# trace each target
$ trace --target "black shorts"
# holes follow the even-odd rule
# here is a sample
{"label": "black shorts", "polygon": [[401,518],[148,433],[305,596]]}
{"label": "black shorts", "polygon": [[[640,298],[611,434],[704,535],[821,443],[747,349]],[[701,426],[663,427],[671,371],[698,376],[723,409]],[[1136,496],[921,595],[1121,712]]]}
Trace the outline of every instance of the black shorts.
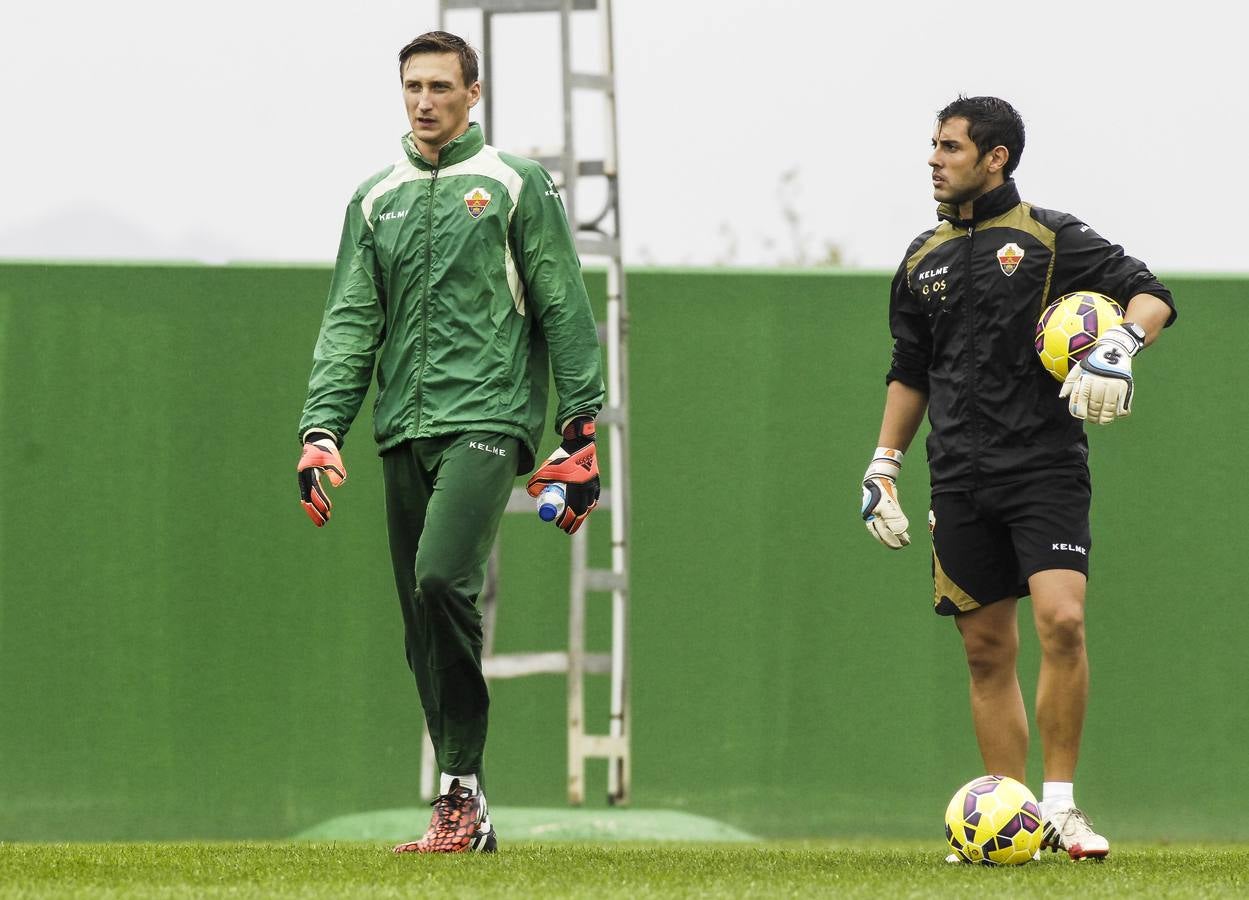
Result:
{"label": "black shorts", "polygon": [[1028,596],[1028,577],[1046,569],[1076,570],[1087,576],[1091,539],[1089,521],[1091,486],[1086,469],[1068,469],[1030,475],[1009,483],[966,492],[934,493],[929,518],[933,552],[934,610],[940,615],[952,615],[976,609],[1008,597]]}

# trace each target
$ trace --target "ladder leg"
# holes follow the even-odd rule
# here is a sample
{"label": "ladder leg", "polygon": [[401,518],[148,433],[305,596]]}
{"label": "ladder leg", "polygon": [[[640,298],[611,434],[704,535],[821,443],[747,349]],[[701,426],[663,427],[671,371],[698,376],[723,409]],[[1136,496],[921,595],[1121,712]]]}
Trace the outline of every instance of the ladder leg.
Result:
{"label": "ladder leg", "polygon": [[578,169],[574,146],[572,69],[571,54],[572,0],[563,0],[560,10],[560,33],[562,64],[563,140],[561,169],[566,190],[563,198],[566,212],[574,237],[578,230],[576,184],[578,176]]}
{"label": "ladder leg", "polygon": [[568,676],[568,800],[571,805],[583,805],[585,796],[584,773],[584,740],[585,736],[584,699],[585,620],[586,616],[585,584],[588,520],[571,539]]}
{"label": "ladder leg", "polygon": [[488,559],[484,584],[478,601],[482,616],[483,641],[482,654],[483,660],[493,655],[494,641],[496,628],[500,557],[501,553],[501,542],[497,537]]}
{"label": "ladder leg", "polygon": [[421,798],[425,800],[432,800],[436,794],[435,778],[438,776],[434,749],[422,715],[422,723],[421,756],[419,786]]}

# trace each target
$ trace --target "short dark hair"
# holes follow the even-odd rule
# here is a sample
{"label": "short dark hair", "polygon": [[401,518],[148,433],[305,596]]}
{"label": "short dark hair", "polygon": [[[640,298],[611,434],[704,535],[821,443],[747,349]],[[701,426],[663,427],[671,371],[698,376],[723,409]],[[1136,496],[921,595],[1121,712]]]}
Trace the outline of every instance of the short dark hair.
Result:
{"label": "short dark hair", "polygon": [[1003,171],[1005,177],[1010,178],[1021,158],[1025,142],[1025,130],[1022,118],[1011,104],[999,98],[988,96],[966,97],[961,95],[937,113],[938,125],[949,119],[959,117],[967,119],[969,124],[968,133],[982,156],[997,146],[1004,146],[1008,152],[1008,159]]}
{"label": "short dark hair", "polygon": [[402,48],[399,53],[399,69],[402,80],[404,66],[409,58],[417,54],[436,53],[451,53],[458,57],[465,87],[470,86],[478,80],[478,54],[462,37],[443,31],[431,31],[416,37]]}

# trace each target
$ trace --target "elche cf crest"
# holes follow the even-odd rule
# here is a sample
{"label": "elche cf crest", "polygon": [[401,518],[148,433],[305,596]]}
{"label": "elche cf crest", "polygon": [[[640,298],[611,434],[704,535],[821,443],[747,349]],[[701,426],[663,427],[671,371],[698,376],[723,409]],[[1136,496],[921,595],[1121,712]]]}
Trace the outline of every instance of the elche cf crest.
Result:
{"label": "elche cf crest", "polygon": [[1017,243],[1009,242],[996,251],[996,256],[1003,273],[1008,277],[1012,275],[1018,267],[1024,256],[1024,251]]}
{"label": "elche cf crest", "polygon": [[473,219],[479,218],[491,201],[492,196],[488,191],[481,187],[474,187],[469,192],[464,195],[464,201],[470,215]]}

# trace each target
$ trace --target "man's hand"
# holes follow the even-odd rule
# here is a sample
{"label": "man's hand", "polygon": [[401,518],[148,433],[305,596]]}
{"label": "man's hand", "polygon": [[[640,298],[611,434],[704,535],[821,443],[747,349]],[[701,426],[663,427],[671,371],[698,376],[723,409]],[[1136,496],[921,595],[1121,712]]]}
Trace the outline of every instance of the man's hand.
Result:
{"label": "man's hand", "polygon": [[880,542],[891,549],[900,549],[910,544],[908,530],[909,523],[900,506],[897,494],[896,479],[901,467],[903,452],[878,446],[863,479],[862,514],[868,531]]}
{"label": "man's hand", "polygon": [[1133,390],[1132,359],[1144,345],[1145,338],[1144,331],[1133,323],[1125,322],[1106,331],[1093,346],[1087,356],[1069,371],[1059,394],[1060,398],[1068,398],[1070,414],[1074,417],[1099,424],[1106,424],[1130,415]]}
{"label": "man's hand", "polygon": [[531,497],[538,497],[545,486],[554,483],[565,484],[565,508],[555,521],[560,528],[570,535],[576,532],[597,504],[600,493],[600,484],[595,445],[595,422],[590,416],[576,416],[563,429],[563,442],[543,463],[528,481],[526,489]]}
{"label": "man's hand", "polygon": [[302,505],[310,518],[317,527],[323,526],[330,518],[332,504],[319,479],[323,471],[335,488],[347,479],[347,473],[334,438],[328,432],[311,430],[306,433],[301,456],[297,466],[297,472]]}

